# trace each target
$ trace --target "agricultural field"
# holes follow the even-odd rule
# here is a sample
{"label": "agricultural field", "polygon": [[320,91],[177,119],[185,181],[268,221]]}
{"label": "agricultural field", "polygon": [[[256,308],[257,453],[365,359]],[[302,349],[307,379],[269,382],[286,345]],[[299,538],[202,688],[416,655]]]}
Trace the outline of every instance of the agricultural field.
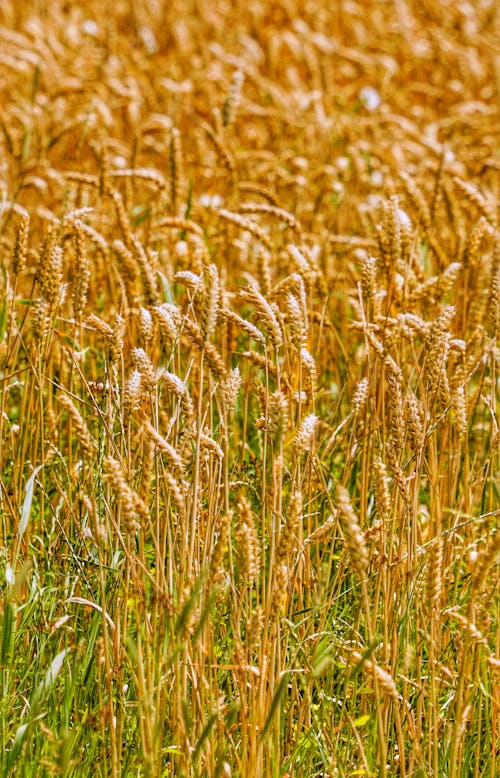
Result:
{"label": "agricultural field", "polygon": [[1,0],[0,16],[0,775],[7,777],[216,778],[496,778],[500,773],[499,515],[500,511],[500,5],[494,0],[115,0]]}

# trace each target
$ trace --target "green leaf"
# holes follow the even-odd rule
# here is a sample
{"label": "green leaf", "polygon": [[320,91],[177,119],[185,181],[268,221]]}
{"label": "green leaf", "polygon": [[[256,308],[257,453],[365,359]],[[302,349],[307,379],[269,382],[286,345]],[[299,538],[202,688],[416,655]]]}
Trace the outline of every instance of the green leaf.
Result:
{"label": "green leaf", "polygon": [[170,283],[167,277],[163,273],[159,272],[158,274],[161,280],[163,286],[164,296],[164,300],[169,304],[174,304],[174,297]]}
{"label": "green leaf", "polygon": [[3,340],[7,325],[8,319],[7,299],[8,298],[4,297],[0,304],[0,341]]}
{"label": "green leaf", "polygon": [[20,522],[19,523],[17,534],[19,539],[23,536],[27,528],[31,511],[34,489],[35,479],[38,473],[44,465],[39,465],[33,472],[26,483],[25,496],[23,503]]}
{"label": "green leaf", "polygon": [[32,709],[36,709],[36,707],[40,702],[45,694],[51,689],[62,667],[66,655],[69,649],[67,647],[57,654],[52,661],[47,671],[43,680],[39,684],[35,692],[31,705]]}
{"label": "green leaf", "polygon": [[[189,181],[187,201],[184,216],[185,220],[189,220],[191,216],[192,205],[193,195],[193,180],[191,177]],[[185,240],[185,231],[182,231],[180,240]]]}
{"label": "green leaf", "polygon": [[150,216],[150,211],[149,207],[138,206],[133,212],[134,218],[133,223],[134,227],[138,227],[142,223]]}
{"label": "green leaf", "polygon": [[15,736],[13,747],[9,754],[8,763],[8,771],[10,772],[16,760],[20,753],[27,736],[29,727],[31,722],[20,725],[17,730]]}
{"label": "green leaf", "polygon": [[45,714],[42,714],[19,726],[15,734],[13,746],[8,755],[7,764],[7,775],[9,775],[21,751],[23,746],[27,740],[31,727],[38,721],[44,718]]}
{"label": "green leaf", "polygon": [[354,721],[354,726],[355,724],[356,728],[360,728],[364,726],[369,722],[370,718],[370,714],[366,714],[359,717]]}
{"label": "green leaf", "polygon": [[211,714],[206,723],[197,742],[192,754],[192,759],[193,763],[196,763],[197,759],[201,752],[203,746],[210,732],[217,720],[217,713]]}
{"label": "green leaf", "polygon": [[261,734],[262,739],[266,735],[271,725],[279,707],[282,699],[287,687],[290,674],[288,671],[284,671],[274,693],[270,708]]}
{"label": "green leaf", "polygon": [[6,663],[10,650],[12,639],[14,615],[14,607],[11,602],[7,602],[4,607],[2,626],[2,635],[0,653],[0,664],[3,665]]}
{"label": "green leaf", "polygon": [[382,641],[382,637],[378,634],[374,636],[372,641],[362,654],[360,659],[353,668],[350,674],[350,677],[353,678],[360,672],[365,662],[370,659],[375,650],[378,648]]}
{"label": "green leaf", "polygon": [[51,688],[55,681],[62,667],[65,657],[67,653],[68,649],[67,648],[59,652],[54,659],[53,659],[49,668],[47,671],[44,682],[44,690],[47,691]]}

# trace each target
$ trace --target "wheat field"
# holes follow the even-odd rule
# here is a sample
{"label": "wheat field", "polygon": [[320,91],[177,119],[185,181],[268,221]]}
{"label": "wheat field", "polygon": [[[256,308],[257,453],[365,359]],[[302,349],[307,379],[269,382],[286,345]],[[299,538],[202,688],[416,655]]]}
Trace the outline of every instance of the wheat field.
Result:
{"label": "wheat field", "polygon": [[232,0],[115,0],[4,0],[0,5],[0,597],[0,775],[5,776],[332,778],[343,776],[494,778],[500,773],[499,611],[500,413],[500,6],[493,0]]}

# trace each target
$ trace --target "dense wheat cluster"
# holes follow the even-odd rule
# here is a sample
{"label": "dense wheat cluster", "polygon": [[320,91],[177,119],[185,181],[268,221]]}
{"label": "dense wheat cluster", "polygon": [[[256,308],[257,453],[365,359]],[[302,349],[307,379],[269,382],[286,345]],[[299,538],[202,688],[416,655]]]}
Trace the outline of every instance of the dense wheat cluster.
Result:
{"label": "dense wheat cluster", "polygon": [[115,0],[4,0],[0,6],[0,588],[3,605],[0,648],[1,776],[112,776],[177,777],[498,776],[500,768],[498,584],[500,465],[499,5],[493,0],[307,0],[214,0]]}

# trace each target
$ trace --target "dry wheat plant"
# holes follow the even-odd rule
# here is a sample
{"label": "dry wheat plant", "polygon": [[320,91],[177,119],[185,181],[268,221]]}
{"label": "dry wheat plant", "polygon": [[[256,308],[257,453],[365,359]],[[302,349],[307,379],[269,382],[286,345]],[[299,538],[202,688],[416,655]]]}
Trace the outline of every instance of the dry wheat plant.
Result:
{"label": "dry wheat plant", "polygon": [[500,766],[498,583],[500,487],[500,98],[500,11],[495,0],[145,0],[2,0],[0,7],[0,739],[1,776],[286,777],[498,777]]}

